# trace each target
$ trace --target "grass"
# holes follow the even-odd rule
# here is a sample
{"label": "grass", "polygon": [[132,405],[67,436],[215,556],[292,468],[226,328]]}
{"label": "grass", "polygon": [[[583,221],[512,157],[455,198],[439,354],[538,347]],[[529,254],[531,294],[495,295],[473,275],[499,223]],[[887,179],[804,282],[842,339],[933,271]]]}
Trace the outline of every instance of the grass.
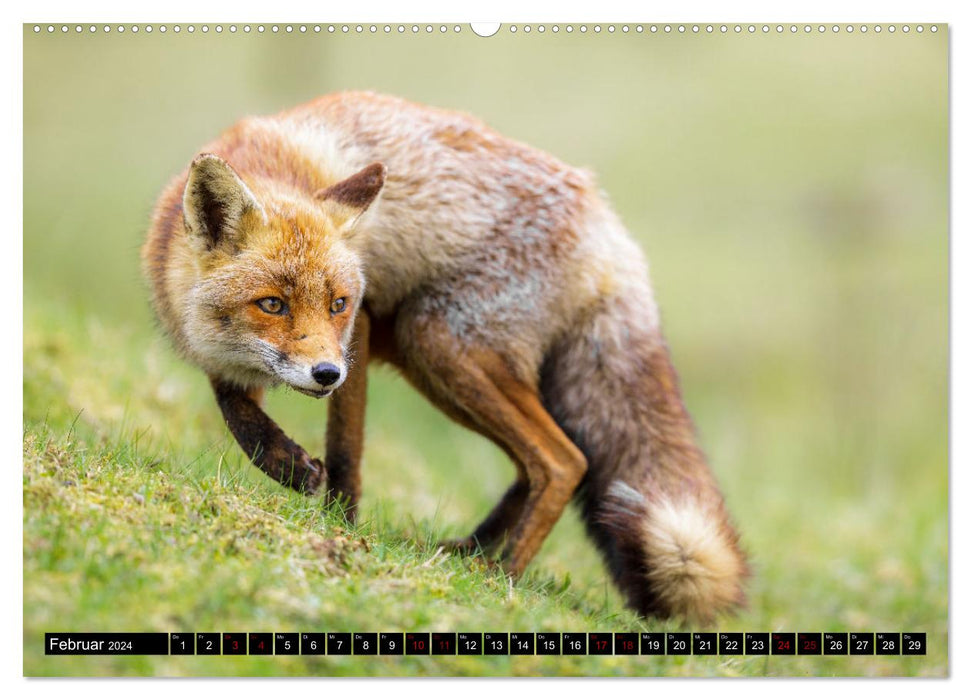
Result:
{"label": "grass", "polygon": [[[942,676],[948,674],[948,618],[946,37],[745,37],[559,38],[542,52],[520,38],[473,39],[428,37],[427,51],[401,51],[404,39],[334,38],[217,38],[219,52],[191,37],[91,37],[37,37],[25,33],[24,411],[24,672],[28,675],[446,675]],[[176,359],[152,325],[137,271],[137,250],[151,202],[167,175],[185,164],[195,147],[245,112],[266,112],[339,87],[369,87],[471,110],[506,132],[595,169],[625,221],[648,252],[668,338],[690,410],[754,564],[747,610],[718,624],[723,631],[925,631],[927,657],[427,657],[44,657],[44,631],[631,631],[676,629],[626,612],[572,510],[559,523],[524,579],[513,584],[477,559],[436,555],[438,539],[466,534],[500,497],[514,473],[501,451],[446,420],[387,369],[371,372],[361,522],[353,529],[317,501],[284,491],[250,466],[228,435],[202,374]],[[269,396],[269,411],[302,444],[319,454],[327,404],[282,391]],[[178,100],[159,90],[173,70],[185,76]],[[545,89],[542,102],[521,75],[526,62]],[[104,86],[99,100],[87,99],[91,84]],[[521,108],[497,108],[496,94]],[[369,61],[355,61],[366,41]]]}
{"label": "grass", "polygon": [[[363,520],[355,529],[318,502],[283,490],[248,465],[223,428],[203,380],[146,337],[51,309],[29,307],[34,329],[25,333],[24,540],[25,672],[30,675],[371,675],[562,674],[595,675],[937,675],[946,669],[946,523],[935,506],[940,486],[910,489],[906,519],[894,515],[901,496],[895,489],[863,502],[850,488],[836,498],[823,484],[794,501],[778,481],[794,477],[783,470],[747,498],[733,494],[753,488],[744,482],[728,489],[757,565],[748,612],[721,625],[720,630],[928,631],[929,657],[774,658],[469,658],[46,657],[41,654],[44,631],[423,631],[634,631],[679,629],[639,619],[624,609],[573,515],[561,522],[529,576],[514,585],[476,559],[437,555],[436,541],[470,526],[501,492],[507,467],[493,449],[433,416],[392,376],[379,372],[372,388],[379,417],[370,419]],[[304,421],[285,420],[311,446],[313,425],[322,426],[321,404],[290,395],[273,397],[277,408],[296,403]],[[400,401],[396,415],[410,416],[396,427],[381,405]]]}

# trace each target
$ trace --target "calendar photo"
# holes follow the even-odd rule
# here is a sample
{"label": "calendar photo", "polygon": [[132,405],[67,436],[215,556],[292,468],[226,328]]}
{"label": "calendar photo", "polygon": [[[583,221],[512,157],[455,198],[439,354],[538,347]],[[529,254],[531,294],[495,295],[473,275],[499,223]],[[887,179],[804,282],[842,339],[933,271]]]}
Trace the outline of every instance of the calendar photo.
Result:
{"label": "calendar photo", "polygon": [[946,677],[949,673],[949,26],[945,23],[69,23],[23,24],[23,675],[31,677],[495,677]]}

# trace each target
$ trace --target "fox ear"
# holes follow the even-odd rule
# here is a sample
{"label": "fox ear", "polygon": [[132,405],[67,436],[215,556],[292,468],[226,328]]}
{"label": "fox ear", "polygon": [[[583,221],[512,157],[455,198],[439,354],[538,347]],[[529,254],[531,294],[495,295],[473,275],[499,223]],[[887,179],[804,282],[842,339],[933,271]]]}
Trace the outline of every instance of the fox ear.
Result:
{"label": "fox ear", "polygon": [[183,196],[183,209],[186,226],[191,232],[205,241],[207,249],[211,250],[223,243],[235,242],[240,233],[242,219],[248,214],[256,214],[265,220],[265,211],[251,191],[228,163],[213,154],[202,154],[192,162]]}
{"label": "fox ear", "polygon": [[341,231],[349,231],[377,197],[385,183],[386,167],[381,163],[372,163],[355,174],[324,189],[317,191],[314,196],[322,202],[328,214]]}

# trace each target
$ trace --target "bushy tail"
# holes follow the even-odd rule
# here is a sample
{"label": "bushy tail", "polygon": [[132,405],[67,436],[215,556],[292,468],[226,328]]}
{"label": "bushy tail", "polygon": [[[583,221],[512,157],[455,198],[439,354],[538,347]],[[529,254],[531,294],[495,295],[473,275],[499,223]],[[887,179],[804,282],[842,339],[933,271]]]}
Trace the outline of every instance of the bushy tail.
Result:
{"label": "bushy tail", "polygon": [[652,501],[623,481],[613,481],[600,505],[592,529],[601,529],[614,543],[601,548],[610,554],[612,572],[620,588],[627,596],[629,605],[643,614],[709,623],[719,614],[745,603],[741,583],[747,571],[744,559],[738,548],[737,535],[728,523],[723,509],[698,498],[681,498],[677,500],[665,495]]}
{"label": "bushy tail", "polygon": [[588,473],[577,494],[586,527],[603,554],[616,583],[633,609],[644,615],[705,623],[745,602],[742,584],[749,570],[713,475],[696,443],[690,419],[682,403],[676,377],[665,344],[658,329],[649,290],[636,289],[603,304],[554,346],[544,366],[541,389],[549,411],[588,459]]}

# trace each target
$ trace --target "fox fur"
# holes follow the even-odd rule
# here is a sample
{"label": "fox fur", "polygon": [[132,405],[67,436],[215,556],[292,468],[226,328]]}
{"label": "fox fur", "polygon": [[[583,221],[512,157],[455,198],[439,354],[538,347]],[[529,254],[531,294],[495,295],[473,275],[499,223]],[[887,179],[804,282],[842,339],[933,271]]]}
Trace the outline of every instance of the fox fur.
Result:
{"label": "fox fur", "polygon": [[[143,252],[143,266],[160,323],[184,358],[207,372],[229,428],[255,464],[284,485],[342,500],[352,518],[359,494],[367,366],[371,360],[387,362],[452,419],[498,443],[517,467],[517,480],[470,537],[450,544],[460,550],[496,553],[504,569],[518,576],[530,562],[569,501],[577,500],[589,532],[630,607],[644,615],[707,622],[743,603],[748,566],[719,490],[695,437],[661,330],[644,257],[587,172],[500,135],[470,116],[371,93],[339,93],[269,117],[244,119],[207,146],[160,195]],[[325,461],[312,457],[284,433],[260,408],[264,388],[282,384],[317,398],[332,394]]]}

